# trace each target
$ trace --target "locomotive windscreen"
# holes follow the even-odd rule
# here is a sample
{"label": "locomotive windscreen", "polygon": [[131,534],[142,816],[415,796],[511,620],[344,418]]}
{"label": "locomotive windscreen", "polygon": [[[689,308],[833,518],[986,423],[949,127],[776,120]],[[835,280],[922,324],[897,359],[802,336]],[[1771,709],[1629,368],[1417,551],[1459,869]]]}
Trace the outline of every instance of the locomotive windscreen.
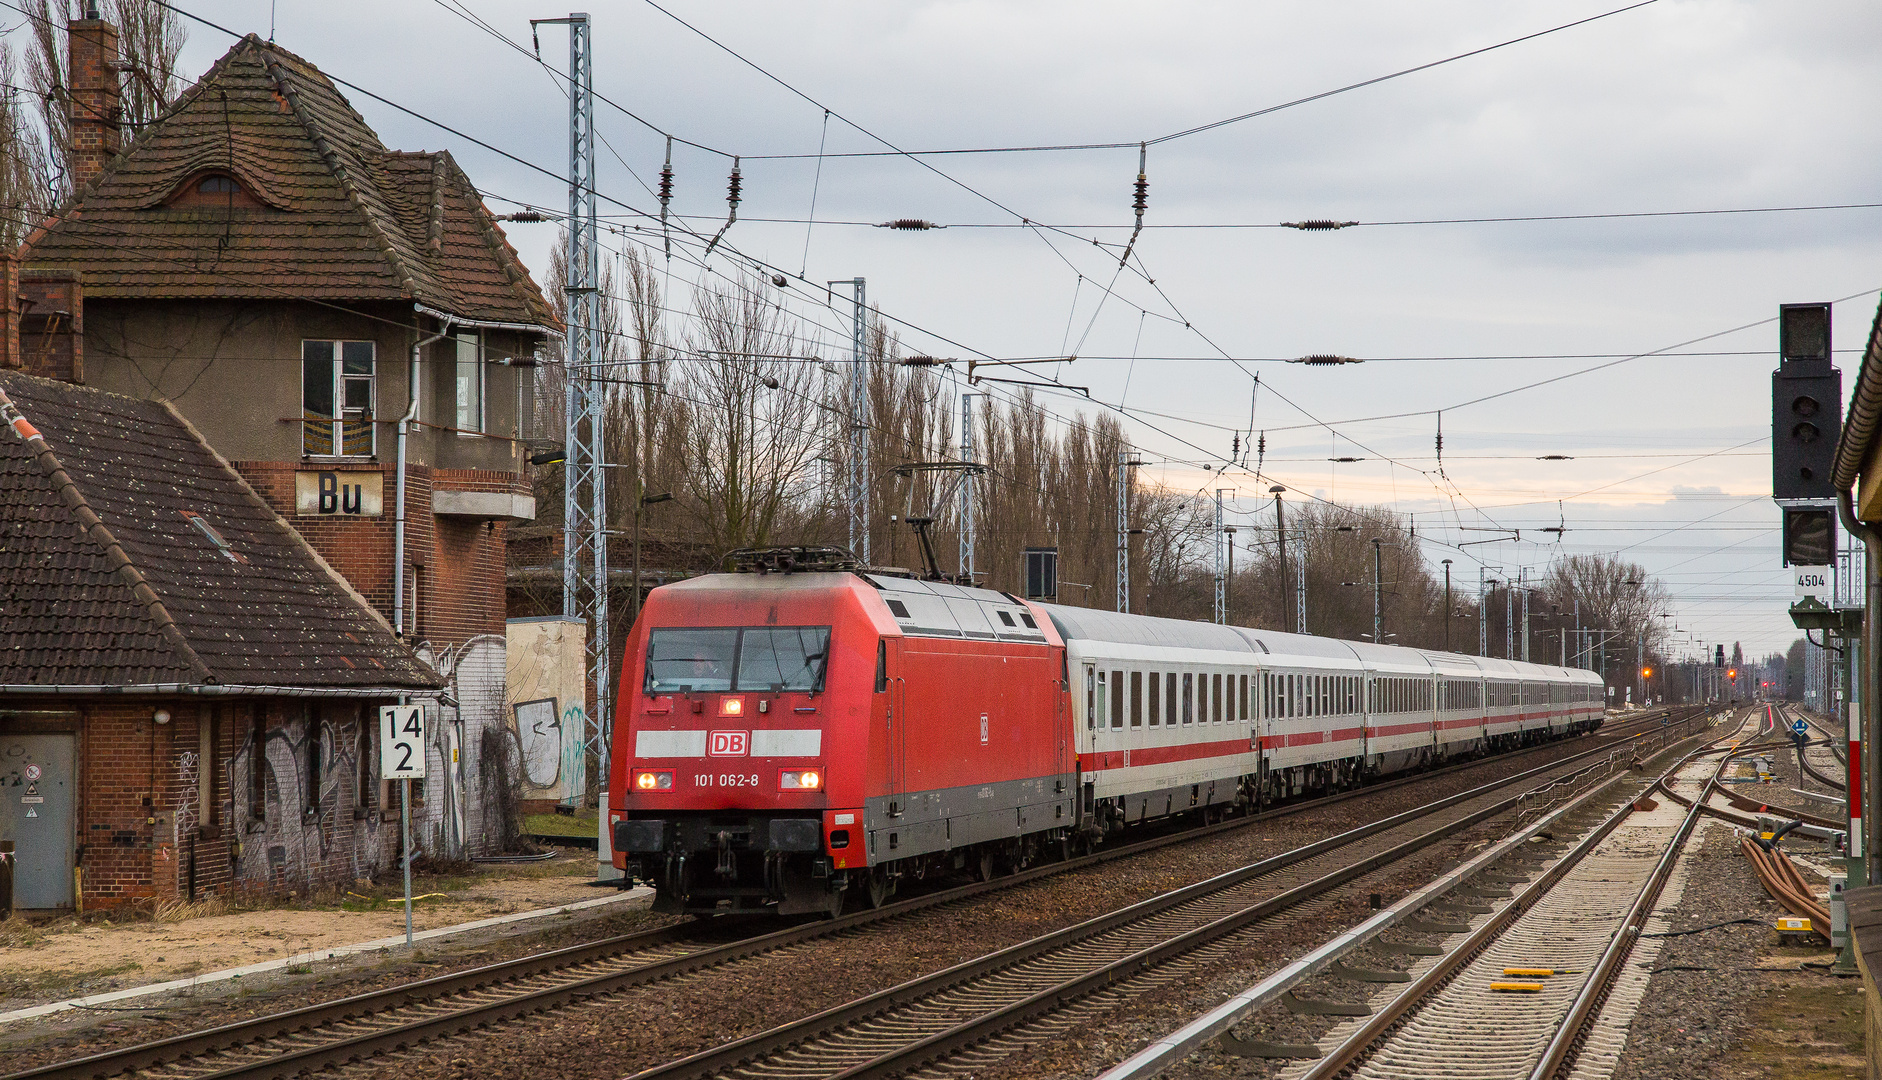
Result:
{"label": "locomotive windscreen", "polygon": [[646,693],[822,691],[830,627],[752,627],[748,628],[668,628],[651,630],[644,685]]}

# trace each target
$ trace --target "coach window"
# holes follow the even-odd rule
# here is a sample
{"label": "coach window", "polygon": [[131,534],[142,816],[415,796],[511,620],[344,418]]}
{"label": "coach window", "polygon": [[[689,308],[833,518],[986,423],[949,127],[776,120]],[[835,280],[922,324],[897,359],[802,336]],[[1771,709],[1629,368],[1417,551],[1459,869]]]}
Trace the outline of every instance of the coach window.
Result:
{"label": "coach window", "polygon": [[1140,729],[1143,725],[1143,672],[1133,671],[1130,674],[1130,727]]}
{"label": "coach window", "polygon": [[1092,667],[1088,666],[1085,669],[1085,678],[1087,698],[1087,724],[1088,729],[1096,727],[1097,708],[1096,687],[1096,675]]}
{"label": "coach window", "polygon": [[1096,675],[1095,707],[1090,714],[1093,718],[1092,727],[1104,727],[1104,718],[1107,708],[1107,673],[1101,670]]}
{"label": "coach window", "polygon": [[1150,672],[1148,679],[1148,699],[1147,706],[1149,726],[1159,726],[1161,719],[1161,696],[1162,674],[1155,672]]}
{"label": "coach window", "polygon": [[1211,690],[1211,699],[1209,711],[1211,722],[1220,722],[1224,717],[1222,696],[1223,692],[1221,672],[1210,674]]}
{"label": "coach window", "polygon": [[1249,683],[1249,677],[1246,673],[1238,676],[1239,682],[1238,707],[1238,719],[1243,721],[1250,720]]}
{"label": "coach window", "polygon": [[1178,722],[1178,673],[1171,672],[1166,675],[1165,692],[1165,720],[1166,726],[1176,726]]}
{"label": "coach window", "polygon": [[1182,674],[1181,705],[1181,722],[1186,725],[1193,723],[1193,704],[1194,698],[1193,683],[1194,677],[1192,673],[1186,672]]}
{"label": "coach window", "polygon": [[1122,670],[1113,669],[1111,673],[1111,686],[1112,690],[1110,706],[1110,726],[1114,729],[1121,729],[1124,725],[1124,704],[1125,684]]}

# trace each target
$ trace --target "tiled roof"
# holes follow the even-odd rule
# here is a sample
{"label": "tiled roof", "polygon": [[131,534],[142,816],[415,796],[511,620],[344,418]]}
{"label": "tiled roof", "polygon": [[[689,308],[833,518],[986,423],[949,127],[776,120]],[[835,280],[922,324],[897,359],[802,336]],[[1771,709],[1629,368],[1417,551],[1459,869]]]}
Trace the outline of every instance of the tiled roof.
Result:
{"label": "tiled roof", "polygon": [[[89,298],[300,297],[327,301],[406,300],[469,318],[557,327],[552,312],[473,186],[448,153],[389,152],[335,86],[312,64],[251,34],[240,41],[26,246],[27,265],[81,270]],[[235,175],[259,207],[167,206],[183,185],[210,169]]]}
{"label": "tiled roof", "polygon": [[[18,428],[0,432],[0,685],[126,685],[180,683],[313,688],[436,687],[442,683],[258,496],[168,405],[14,373],[0,373],[0,389],[38,436],[29,440]],[[227,555],[196,519],[223,539]]]}

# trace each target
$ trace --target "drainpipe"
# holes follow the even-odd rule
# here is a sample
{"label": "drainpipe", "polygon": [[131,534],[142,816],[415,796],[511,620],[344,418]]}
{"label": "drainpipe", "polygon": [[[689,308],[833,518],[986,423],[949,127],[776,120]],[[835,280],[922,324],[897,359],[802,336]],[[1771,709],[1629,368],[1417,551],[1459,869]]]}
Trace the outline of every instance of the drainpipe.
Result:
{"label": "drainpipe", "polygon": [[412,348],[408,372],[408,408],[397,424],[396,433],[397,457],[395,529],[394,590],[394,632],[402,640],[405,636],[405,556],[407,481],[407,436],[409,427],[416,417],[419,401],[417,394],[422,349],[447,335],[453,322],[448,316],[439,316],[440,330],[431,336],[418,339]]}

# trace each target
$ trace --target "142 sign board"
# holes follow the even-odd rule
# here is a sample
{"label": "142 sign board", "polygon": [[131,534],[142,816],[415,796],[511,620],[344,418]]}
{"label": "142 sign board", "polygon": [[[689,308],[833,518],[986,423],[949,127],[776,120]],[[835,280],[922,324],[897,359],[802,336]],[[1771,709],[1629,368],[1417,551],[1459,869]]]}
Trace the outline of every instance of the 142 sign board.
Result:
{"label": "142 sign board", "polygon": [[382,706],[379,711],[381,736],[380,743],[381,777],[386,780],[405,779],[422,779],[425,775],[425,713],[422,704]]}
{"label": "142 sign board", "polygon": [[1830,568],[1826,565],[1795,565],[1790,568],[1793,574],[1794,590],[1793,599],[1800,601],[1807,598],[1814,598],[1827,603],[1830,595]]}

